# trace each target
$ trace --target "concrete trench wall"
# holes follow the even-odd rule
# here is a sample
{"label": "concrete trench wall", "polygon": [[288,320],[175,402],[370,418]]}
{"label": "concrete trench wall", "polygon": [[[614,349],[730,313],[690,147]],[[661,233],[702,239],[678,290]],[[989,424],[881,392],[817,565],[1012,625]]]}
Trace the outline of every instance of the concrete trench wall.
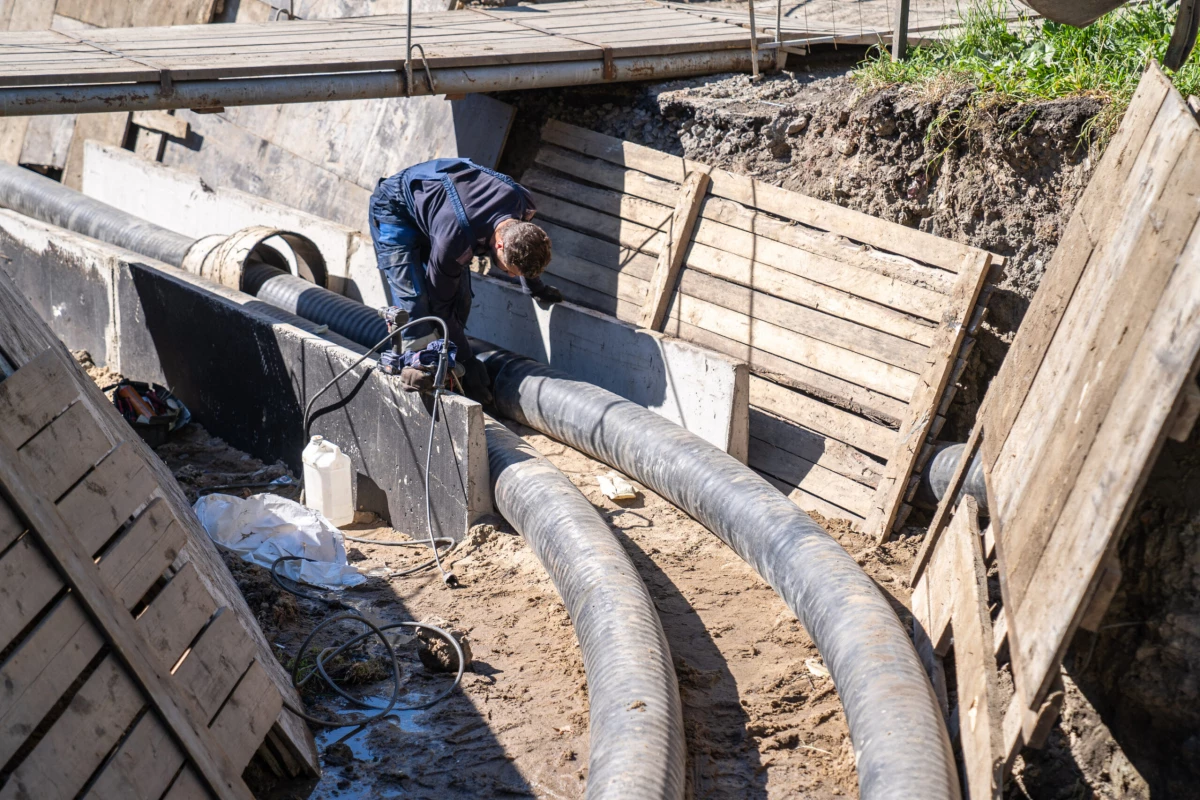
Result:
{"label": "concrete trench wall", "polygon": [[[304,408],[312,395],[362,354],[271,318],[272,308],[243,293],[227,289],[166,265],[8,211],[0,211],[0,266],[69,348],[88,349],[96,360],[132,378],[166,384],[192,409],[195,420],[233,445],[267,461],[282,460],[295,471],[301,468]],[[423,475],[430,420],[429,401],[400,391],[394,380],[363,365],[317,401],[311,430],[337,443],[353,460],[358,476],[357,507],[380,514],[399,530],[422,535],[426,529]],[[456,395],[444,398],[435,437],[431,474],[434,525],[438,534],[460,538],[477,518],[491,511],[482,408],[476,403]]]}
{"label": "concrete trench wall", "polygon": [[[470,335],[543,362],[653,410],[745,462],[748,448],[748,368],[744,363],[695,345],[641,329],[566,302],[545,309],[510,283],[473,274],[474,301],[468,331]],[[267,224],[305,234],[321,248],[331,279],[329,288],[376,307],[389,303],[368,236],[356,229],[239,190],[207,185],[199,176],[143,159],[126,150],[88,143],[83,170],[84,193],[167,228],[196,237],[214,233],[230,233],[249,224]]]}

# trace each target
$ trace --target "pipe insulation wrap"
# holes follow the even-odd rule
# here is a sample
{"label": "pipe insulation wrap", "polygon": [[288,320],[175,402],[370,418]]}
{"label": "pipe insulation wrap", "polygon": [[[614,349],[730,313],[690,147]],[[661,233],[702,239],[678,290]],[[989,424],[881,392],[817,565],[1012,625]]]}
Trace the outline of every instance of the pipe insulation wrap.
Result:
{"label": "pipe insulation wrap", "polygon": [[590,800],[681,800],[684,795],[686,750],[679,693],[671,655],[654,603],[630,558],[596,510],[563,473],[507,427],[488,416],[485,426],[495,508],[520,532],[550,576],[569,613],[582,652],[588,688],[590,754],[586,797]]}
{"label": "pipe insulation wrap", "polygon": [[243,290],[264,302],[315,323],[327,325],[329,329],[367,348],[377,345],[388,334],[387,325],[372,308],[352,299],[323,288],[275,267],[260,263],[247,265],[244,271]]}
{"label": "pipe insulation wrap", "polygon": [[[40,174],[12,165],[0,163],[0,205],[30,217],[118,246],[177,267],[182,265],[197,240],[162,227],[64,186]],[[314,324],[304,324],[301,320],[276,318],[313,332],[316,325],[326,325],[334,334],[369,348],[387,336],[386,323],[369,307],[271,266],[252,259],[245,267],[241,283],[243,289],[265,303]]]}
{"label": "pipe insulation wrap", "polygon": [[175,266],[180,266],[194,240],[96,200],[37,173],[14,165],[0,163],[0,204],[21,214],[116,245]]}
{"label": "pipe insulation wrap", "polygon": [[481,354],[493,376],[496,405],[501,412],[626,473],[683,509],[734,549],[781,595],[812,637],[832,675],[845,710],[855,750],[861,797],[867,799],[955,800],[960,797],[958,777],[945,723],[928,679],[909,636],[884,596],[848,553],[805,513],[750,468],[679,426],[619,396],[519,356],[497,351]]}

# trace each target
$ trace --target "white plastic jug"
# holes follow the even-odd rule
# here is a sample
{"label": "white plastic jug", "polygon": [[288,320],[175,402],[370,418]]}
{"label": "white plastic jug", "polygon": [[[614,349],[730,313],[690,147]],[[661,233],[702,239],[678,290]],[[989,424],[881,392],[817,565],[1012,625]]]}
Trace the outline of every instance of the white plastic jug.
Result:
{"label": "white plastic jug", "polygon": [[321,513],[333,526],[340,527],[351,524],[354,519],[354,507],[352,487],[352,464],[350,458],[335,444],[326,440],[321,436],[313,436],[303,452],[305,505]]}

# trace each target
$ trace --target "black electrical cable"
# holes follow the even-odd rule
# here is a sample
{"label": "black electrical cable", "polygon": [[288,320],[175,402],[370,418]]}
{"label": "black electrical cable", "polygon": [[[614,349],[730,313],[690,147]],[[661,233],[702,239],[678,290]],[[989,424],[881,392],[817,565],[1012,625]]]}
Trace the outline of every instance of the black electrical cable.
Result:
{"label": "black electrical cable", "polygon": [[[402,547],[425,546],[428,540],[394,542],[377,540],[353,536],[343,533],[343,538],[348,541],[387,547]],[[389,579],[403,577],[425,570],[437,563],[433,558],[418,565],[400,571],[390,572],[385,576]],[[454,539],[447,537],[438,537],[433,540],[438,544],[448,544],[445,550],[440,552],[440,557],[445,558],[456,544]]]}
{"label": "black electrical cable", "polygon": [[[440,317],[426,316],[409,321],[394,330],[368,350],[365,354],[322,387],[306,404],[303,420],[305,440],[309,438],[312,409],[318,399],[343,378],[396,336],[413,326],[428,322],[440,326],[443,334],[443,345],[440,351],[434,381],[435,388],[427,447],[424,480],[424,486],[428,539],[416,541],[412,544],[427,544],[434,550],[432,562],[437,568],[445,585],[456,586],[457,580],[453,573],[445,570],[440,562],[443,555],[438,549],[439,537],[435,537],[432,519],[430,487],[430,474],[434,435],[436,430],[442,387],[446,377],[448,341],[448,327]],[[428,565],[421,565],[393,576],[398,577],[419,571]],[[360,540],[368,543],[377,544],[369,540]]]}
{"label": "black electrical cable", "polygon": [[[316,675],[320,676],[333,691],[356,706],[380,713],[366,716],[318,718],[284,701],[284,705],[290,712],[315,725],[335,728],[354,727],[360,730],[385,718],[395,711],[411,711],[427,709],[449,697],[460,684],[465,671],[466,659],[460,644],[452,634],[442,628],[424,623],[405,621],[378,625],[356,611],[351,610],[333,615],[320,622],[309,634],[296,655],[291,676],[294,687],[299,690]],[[410,706],[399,706],[399,698],[401,686],[399,662],[394,649],[385,632],[403,627],[408,627],[431,632],[448,643],[456,653],[458,665],[456,676],[449,687],[428,701]],[[384,646],[392,668],[393,691],[386,706],[376,706],[354,697],[337,685],[325,668],[327,662],[363,641],[375,636]],[[301,678],[300,672],[304,658],[317,634],[326,627],[341,622],[354,622],[362,624],[370,630],[340,645],[325,648],[316,656],[312,669]],[[330,602],[323,598],[311,596],[286,586],[280,579],[277,567],[282,561],[311,559],[290,556],[277,559],[271,566],[272,577],[280,588],[302,598]],[[287,578],[297,584],[318,588],[303,581]]]}

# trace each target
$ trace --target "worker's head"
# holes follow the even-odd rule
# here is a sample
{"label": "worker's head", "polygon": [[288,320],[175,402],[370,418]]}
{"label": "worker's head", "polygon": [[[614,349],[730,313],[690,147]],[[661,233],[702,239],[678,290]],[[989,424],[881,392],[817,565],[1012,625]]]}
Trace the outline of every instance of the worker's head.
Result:
{"label": "worker's head", "polygon": [[533,223],[509,218],[497,225],[491,244],[494,258],[498,266],[510,275],[531,278],[540,277],[551,260],[551,245],[549,237],[543,229]]}

